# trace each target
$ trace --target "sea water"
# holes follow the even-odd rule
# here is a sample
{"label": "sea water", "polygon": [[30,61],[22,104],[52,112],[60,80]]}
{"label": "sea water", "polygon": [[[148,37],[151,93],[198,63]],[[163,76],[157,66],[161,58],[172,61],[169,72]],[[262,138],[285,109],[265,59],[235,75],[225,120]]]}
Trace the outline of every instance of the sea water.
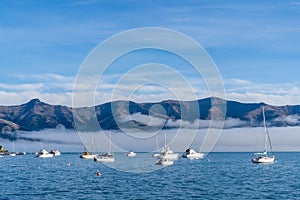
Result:
{"label": "sea water", "polygon": [[[171,166],[163,168],[154,165],[155,159],[148,153],[136,154],[145,160],[152,159],[154,167],[148,172],[130,173],[118,170],[109,166],[89,160],[79,159],[79,153],[65,154],[47,159],[35,158],[33,154],[13,157],[5,156],[0,159],[0,181],[0,199],[300,199],[300,153],[276,153],[276,164],[251,164],[252,153],[210,153],[204,159],[198,160],[179,159]],[[118,165],[117,159],[125,161],[128,157],[121,153],[116,155],[116,163],[111,165]],[[101,176],[97,176],[97,171],[101,171]],[[125,164],[119,161],[120,166]],[[133,157],[130,162],[137,158]]]}

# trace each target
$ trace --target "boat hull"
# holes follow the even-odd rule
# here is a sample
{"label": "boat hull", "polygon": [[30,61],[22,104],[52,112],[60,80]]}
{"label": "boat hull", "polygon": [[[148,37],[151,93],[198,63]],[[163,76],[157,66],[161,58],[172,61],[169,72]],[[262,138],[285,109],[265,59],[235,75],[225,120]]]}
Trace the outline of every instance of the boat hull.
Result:
{"label": "boat hull", "polygon": [[94,157],[94,161],[97,162],[101,162],[110,163],[115,162],[115,160],[114,156],[110,154],[111,155],[99,155]]}
{"label": "boat hull", "polygon": [[53,157],[53,154],[51,154],[47,151],[43,149],[41,150],[40,151],[36,156],[36,157],[41,158],[49,158]]}
{"label": "boat hull", "polygon": [[195,153],[197,154],[192,154],[186,155],[186,158],[193,159],[202,159],[204,156],[204,154],[200,153]]}
{"label": "boat hull", "polygon": [[126,155],[129,157],[135,157],[136,155],[136,153],[132,152],[131,152]]}
{"label": "boat hull", "polygon": [[184,153],[182,157],[184,158],[195,159],[200,159],[204,158],[205,154],[204,153],[196,152],[194,149],[190,148],[188,149],[187,149],[185,153]]}
{"label": "boat hull", "polygon": [[174,161],[172,160],[164,159],[161,159],[157,160],[155,164],[157,165],[168,166],[175,164],[174,163]]}
{"label": "boat hull", "polygon": [[53,154],[49,154],[45,155],[39,155],[35,157],[42,158],[49,158],[53,157]]}
{"label": "boat hull", "polygon": [[260,163],[265,164],[263,163],[267,164],[270,163],[274,163],[275,159],[275,156],[270,156],[272,157],[266,156],[262,157],[256,157],[252,159],[253,164],[254,163],[258,163],[258,164]]}
{"label": "boat hull", "polygon": [[170,154],[160,155],[159,158],[162,159],[173,160],[177,160],[179,156],[179,154],[177,153],[168,153]]}
{"label": "boat hull", "polygon": [[80,155],[80,158],[85,159],[94,159],[96,155],[90,155],[92,154],[88,155]]}

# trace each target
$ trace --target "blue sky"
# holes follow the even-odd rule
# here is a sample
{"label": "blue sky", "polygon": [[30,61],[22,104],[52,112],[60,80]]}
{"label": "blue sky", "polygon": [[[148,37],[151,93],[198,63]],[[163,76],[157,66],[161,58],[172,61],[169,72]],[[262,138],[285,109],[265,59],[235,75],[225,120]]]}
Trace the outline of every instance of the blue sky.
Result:
{"label": "blue sky", "polygon": [[[103,41],[113,35],[129,29],[147,27],[162,27],[176,30],[190,36],[204,47],[216,64],[224,81],[228,99],[246,102],[259,102],[263,101],[275,105],[300,104],[300,83],[299,79],[300,65],[300,1],[212,1],[208,0],[196,1],[140,1],[136,0],[118,1],[98,1],[94,0],[80,1],[13,1],[5,0],[0,2],[0,70],[0,105],[20,104],[36,97],[48,103],[57,104],[71,105],[73,83],[81,64],[90,51]],[[107,85],[117,81],[123,72],[119,65],[107,72],[104,84],[110,89],[99,92],[99,103],[107,101],[112,87]],[[177,61],[176,66],[180,72],[185,74],[193,83],[199,99],[208,95],[202,82],[189,73],[189,67],[182,62]],[[155,101],[170,98],[168,94],[163,92],[158,95],[156,91],[149,101]],[[149,57],[155,60],[155,53],[143,52],[142,60],[150,63]],[[129,67],[136,62],[129,59],[121,63]],[[143,92],[136,101],[149,100],[149,96],[143,98]],[[173,56],[162,55],[167,60]]]}

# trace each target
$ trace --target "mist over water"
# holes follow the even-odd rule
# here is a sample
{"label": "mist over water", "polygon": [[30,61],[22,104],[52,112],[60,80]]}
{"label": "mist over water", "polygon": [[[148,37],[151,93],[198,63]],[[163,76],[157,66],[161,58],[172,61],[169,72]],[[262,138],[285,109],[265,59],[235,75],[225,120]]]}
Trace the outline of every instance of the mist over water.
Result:
{"label": "mist over water", "polygon": [[[92,132],[80,134],[73,130],[60,128],[56,129],[50,129],[39,131],[26,132],[22,131],[11,133],[0,134],[0,145],[9,151],[13,151],[13,145],[15,151],[37,152],[41,147],[48,150],[57,149],[63,152],[82,152],[85,146],[89,151],[100,152],[106,152],[108,149],[108,133],[110,132],[111,136],[111,151],[116,152],[126,152],[130,150],[141,152],[152,152],[161,149],[164,145],[164,131],[167,136],[166,144],[175,151],[182,152],[191,147],[199,151],[204,138],[207,133],[207,129],[174,129],[164,130],[157,133],[149,134],[149,137],[139,137],[144,133],[138,132],[129,135],[123,132],[118,131],[106,131],[103,133]],[[238,152],[261,151],[264,147],[263,127],[255,128],[235,128],[223,130],[219,139],[213,150],[217,152]],[[300,127],[274,127],[269,129],[274,152],[275,151],[300,151],[300,145],[298,141],[300,141]]]}

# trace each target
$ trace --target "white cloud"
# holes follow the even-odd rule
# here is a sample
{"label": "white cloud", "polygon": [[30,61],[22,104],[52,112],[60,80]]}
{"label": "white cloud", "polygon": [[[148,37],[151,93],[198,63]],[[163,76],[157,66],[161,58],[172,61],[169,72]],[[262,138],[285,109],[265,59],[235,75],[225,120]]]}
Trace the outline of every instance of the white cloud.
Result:
{"label": "white cloud", "polygon": [[286,105],[291,105],[300,104],[300,88],[298,84],[288,83],[255,83],[247,80],[235,79],[228,79],[224,80],[225,84],[226,92],[227,99],[237,101],[250,103],[251,102],[257,103],[258,102],[264,102],[268,104],[279,106]]}
{"label": "white cloud", "polygon": [[[187,91],[186,86],[176,79],[167,79],[164,83],[167,85],[154,84],[150,82],[150,84],[145,83],[140,77],[131,74],[129,82],[124,82],[117,85],[117,90],[114,90],[116,86],[115,84],[120,76],[118,75],[106,75],[102,77],[100,85],[95,86],[90,83],[97,82],[98,77],[92,77],[85,79],[77,84],[77,89],[76,94],[79,94],[80,100],[78,100],[80,106],[94,105],[117,100],[129,100],[137,102],[157,102],[170,99],[179,100],[192,100],[205,98],[211,95],[202,80],[194,77],[189,78],[190,91]],[[74,82],[75,78],[64,76],[57,74],[42,74],[29,76],[19,75],[14,76],[21,84],[0,83],[0,95],[1,93],[0,105],[10,105],[21,104],[26,102],[33,98],[39,98],[43,101],[53,104],[60,104],[72,106],[72,101]],[[300,104],[300,88],[297,84],[289,83],[276,83],[272,84],[260,83],[255,83],[248,80],[236,79],[224,79],[226,91],[226,99],[247,103],[253,103],[264,102],[273,105],[291,105]],[[156,76],[155,71],[149,77]]]}
{"label": "white cloud", "polygon": [[43,88],[44,86],[45,88],[44,84],[40,83],[34,84],[8,84],[0,83],[0,89],[7,90],[17,91],[32,90],[39,90]]}
{"label": "white cloud", "polygon": [[300,120],[300,116],[298,115],[289,115],[285,117],[279,117],[275,119],[275,121],[282,122],[286,122],[290,124],[298,124]]}
{"label": "white cloud", "polygon": [[164,124],[165,120],[165,119],[155,117],[146,115],[139,113],[135,113],[131,115],[121,115],[120,118],[120,122],[125,122],[133,120],[139,122],[148,126],[162,126]]}
{"label": "white cloud", "polygon": [[228,128],[232,128],[242,126],[246,124],[246,122],[242,121],[239,119],[232,118],[227,118],[223,124],[223,121],[213,121],[213,124],[211,120],[202,120],[198,119],[191,123],[192,122],[181,120],[168,120],[167,124],[166,125],[167,127],[176,128],[186,128],[195,129],[202,128],[200,129],[206,128],[210,128],[208,127],[215,128],[223,128],[221,127]]}

